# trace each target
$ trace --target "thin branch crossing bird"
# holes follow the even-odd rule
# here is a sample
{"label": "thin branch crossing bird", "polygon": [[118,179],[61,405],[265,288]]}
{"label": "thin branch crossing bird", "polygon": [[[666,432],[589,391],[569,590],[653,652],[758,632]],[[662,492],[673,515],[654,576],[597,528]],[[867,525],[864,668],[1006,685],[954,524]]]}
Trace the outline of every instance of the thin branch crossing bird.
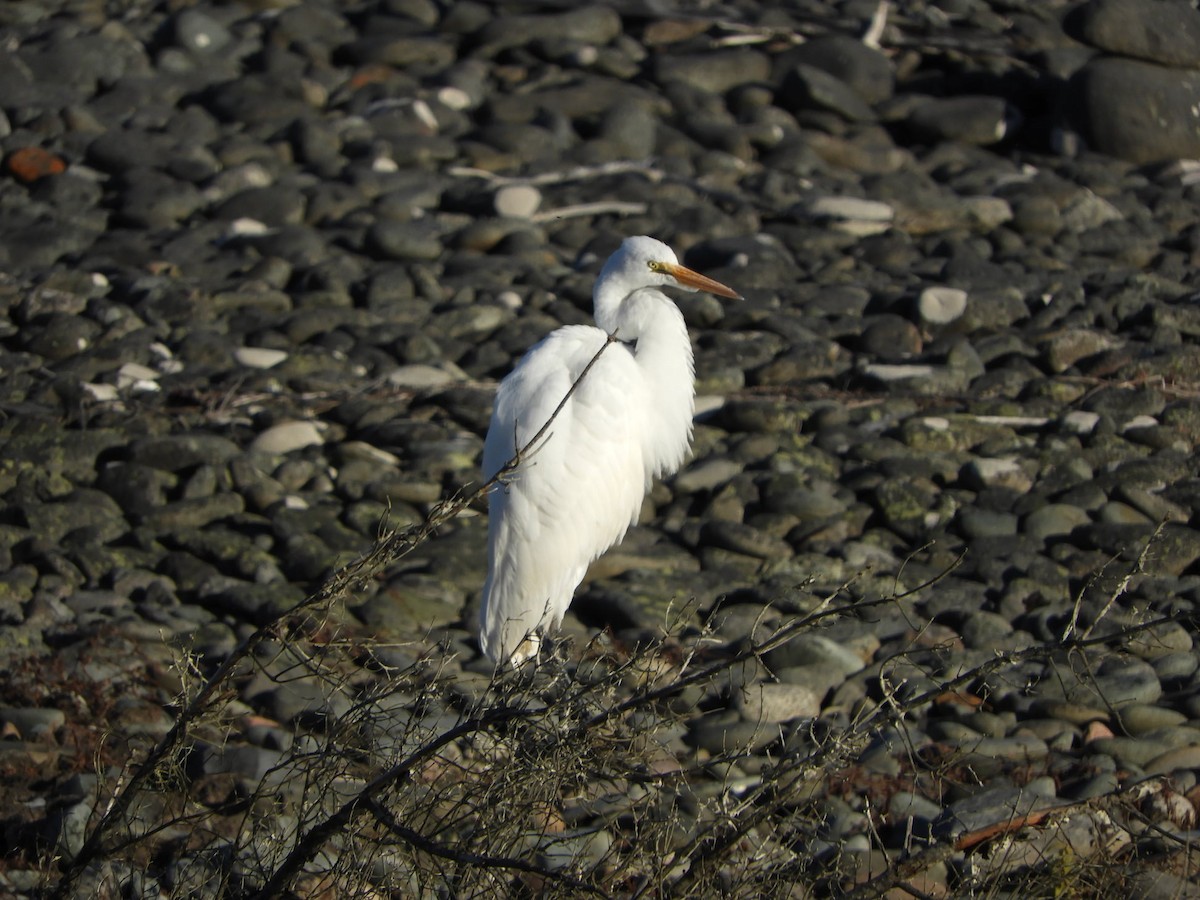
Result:
{"label": "thin branch crossing bird", "polygon": [[557,629],[589,564],[617,542],[635,522],[652,479],[676,472],[690,447],[695,398],[693,352],[682,312],[658,287],[676,287],[740,300],[734,290],[681,265],[673,251],[661,241],[642,236],[627,238],[603,267],[593,289],[595,326],[560,327],[531,349],[499,386],[483,456],[483,477],[491,480],[517,455],[518,463],[489,493],[488,573],[483,592],[481,647],[494,663],[516,665],[536,655],[543,635]]}

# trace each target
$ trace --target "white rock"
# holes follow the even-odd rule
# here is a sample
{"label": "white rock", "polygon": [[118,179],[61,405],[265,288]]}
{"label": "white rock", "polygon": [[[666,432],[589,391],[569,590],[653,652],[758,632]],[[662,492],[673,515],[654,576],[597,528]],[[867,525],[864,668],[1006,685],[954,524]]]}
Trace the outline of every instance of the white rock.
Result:
{"label": "white rock", "polygon": [[139,392],[152,392],[160,390],[159,386],[155,383],[159,375],[157,371],[136,363],[125,363],[117,370],[117,387],[121,389],[128,389]]}
{"label": "white rock", "polygon": [[81,387],[95,400],[101,402],[113,402],[119,399],[119,393],[116,386],[108,383],[84,383]]}
{"label": "white rock", "polygon": [[268,233],[270,229],[267,225],[260,221],[247,217],[241,217],[230,223],[225,232],[226,237],[230,238],[246,236],[260,236]]}
{"label": "white rock", "polygon": [[1100,419],[1100,415],[1094,412],[1079,410],[1074,410],[1063,416],[1061,422],[1063,429],[1068,432],[1080,435],[1090,434],[1095,428]]}
{"label": "white rock", "polygon": [[274,426],[259,434],[252,442],[250,446],[251,451],[277,455],[282,455],[305,447],[324,444],[324,439],[315,423],[307,421],[291,421]]}
{"label": "white rock", "polygon": [[722,408],[726,402],[726,398],[721,396],[709,395],[698,395],[695,399],[694,414],[694,418],[699,419],[704,416],[712,413]]}
{"label": "white rock", "polygon": [[884,233],[892,227],[890,223],[871,220],[852,219],[835,221],[830,225],[834,230],[846,234],[857,237],[867,237]]}
{"label": "white rock", "polygon": [[571,56],[571,61],[574,66],[581,68],[585,68],[594,66],[599,57],[599,51],[595,46],[589,45],[582,45]]}
{"label": "white rock", "polygon": [[418,99],[412,102],[411,108],[416,118],[432,133],[437,133],[438,129],[438,122],[430,106],[424,100]]}
{"label": "white rock", "polygon": [[1160,423],[1155,417],[1143,414],[1136,416],[1122,425],[1120,430],[1125,431],[1130,429],[1156,426]]}
{"label": "white rock", "polygon": [[494,208],[499,215],[514,218],[529,218],[537,211],[541,204],[542,198],[541,192],[531,185],[508,185],[497,190],[494,200]]}
{"label": "white rock", "polygon": [[955,288],[940,286],[925,288],[920,295],[918,301],[918,311],[922,320],[930,324],[939,325],[947,324],[960,318],[966,310],[968,296],[966,291]]}
{"label": "white rock", "polygon": [[1051,420],[1047,417],[1028,416],[984,415],[975,415],[970,417],[978,423],[1002,426],[1039,428],[1045,426]]}
{"label": "white rock", "polygon": [[472,106],[472,101],[470,95],[460,88],[452,86],[445,86],[438,89],[436,94],[438,101],[448,108],[457,111],[466,110]]}
{"label": "white rock", "polygon": [[260,369],[267,369],[279,364],[288,358],[289,354],[285,351],[267,348],[247,347],[240,347],[234,350],[234,358],[239,364],[249,368]]}
{"label": "white rock", "polygon": [[349,441],[341,444],[339,448],[343,458],[363,460],[387,466],[396,467],[400,466],[400,459],[396,455],[363,441]]}
{"label": "white rock", "polygon": [[1016,458],[1010,457],[992,458],[980,457],[968,463],[967,467],[976,483],[991,488],[1005,488],[1021,493],[1027,492],[1033,486],[1033,479],[1024,469]]}
{"label": "white rock", "polygon": [[825,221],[835,230],[856,236],[864,237],[885,232],[891,227],[895,214],[894,209],[886,203],[847,196],[828,195],[815,198],[799,207],[803,214],[814,219]]}
{"label": "white rock", "polygon": [[394,387],[410,389],[423,389],[441,386],[456,381],[454,375],[444,369],[424,364],[412,364],[399,367],[388,374],[385,380]]}
{"label": "white rock", "polygon": [[932,377],[937,370],[932,366],[923,364],[868,364],[864,369],[865,374],[885,382],[891,382],[912,379]]}
{"label": "white rock", "polygon": [[497,303],[506,308],[514,311],[520,308],[524,305],[524,301],[518,292],[511,290],[506,290],[499,293],[496,297]]}
{"label": "white rock", "polygon": [[849,220],[857,220],[889,223],[894,219],[895,211],[890,205],[884,202],[846,196],[823,196],[813,200],[808,206],[809,213],[814,217]]}
{"label": "white rock", "polygon": [[1085,188],[1068,200],[1062,211],[1062,220],[1065,230],[1076,233],[1092,229],[1110,221],[1123,220],[1124,216],[1114,204]]}

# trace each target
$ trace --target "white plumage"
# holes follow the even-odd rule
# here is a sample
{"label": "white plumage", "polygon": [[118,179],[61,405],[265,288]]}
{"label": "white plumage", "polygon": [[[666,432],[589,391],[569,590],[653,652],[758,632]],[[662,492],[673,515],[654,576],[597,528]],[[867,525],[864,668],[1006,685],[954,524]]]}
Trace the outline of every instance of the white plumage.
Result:
{"label": "white plumage", "polygon": [[557,628],[589,564],[620,539],[636,520],[651,478],[675,472],[682,463],[690,443],[694,405],[693,351],[681,312],[657,286],[674,286],[737,298],[735,291],[681,266],[668,246],[647,236],[627,238],[602,269],[593,291],[595,326],[569,326],[558,329],[532,348],[500,385],[484,449],[483,476],[489,480],[538,433],[612,332],[619,341],[605,349],[567,402],[534,452],[489,495],[489,553],[481,619],[481,648],[494,662],[517,664],[536,654],[542,634]]}

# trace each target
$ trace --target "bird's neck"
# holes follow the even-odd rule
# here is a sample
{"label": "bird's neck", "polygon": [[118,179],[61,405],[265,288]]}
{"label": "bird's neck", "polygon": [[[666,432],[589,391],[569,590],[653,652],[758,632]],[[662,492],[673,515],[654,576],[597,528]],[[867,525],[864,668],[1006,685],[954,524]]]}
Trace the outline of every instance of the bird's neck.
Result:
{"label": "bird's neck", "polygon": [[653,410],[647,429],[653,432],[648,445],[647,467],[648,477],[677,471],[689,447],[694,409],[694,366],[693,353],[685,321],[680,310],[661,293],[650,290],[636,292],[624,300],[616,317],[615,331],[618,338],[631,345],[630,351],[649,388]]}
{"label": "bird's neck", "polygon": [[[612,333],[621,327],[621,321],[622,305],[629,293],[622,288],[612,286],[606,287],[606,282],[603,277],[598,280],[593,294],[594,318],[597,325],[607,333]],[[621,340],[631,340],[631,337],[621,336]]]}

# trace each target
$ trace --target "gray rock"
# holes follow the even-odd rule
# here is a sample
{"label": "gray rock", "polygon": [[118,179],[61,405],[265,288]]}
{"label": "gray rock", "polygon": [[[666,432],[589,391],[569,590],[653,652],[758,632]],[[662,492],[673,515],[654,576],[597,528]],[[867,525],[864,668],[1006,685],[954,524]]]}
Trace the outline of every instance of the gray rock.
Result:
{"label": "gray rock", "polygon": [[1150,548],[1148,555],[1153,561],[1153,571],[1178,577],[1188,571],[1200,556],[1200,531],[1174,524],[1165,527]]}
{"label": "gray rock", "polygon": [[1119,780],[1115,772],[1105,772],[1082,781],[1063,792],[1066,797],[1077,802],[1082,802],[1088,800],[1113,794],[1119,789]]}
{"label": "gray rock", "polygon": [[991,488],[1001,488],[1024,494],[1032,488],[1035,481],[1018,459],[1010,457],[1003,458],[978,458],[971,461],[963,468],[962,475],[963,482],[969,487],[975,490],[981,490]]}
{"label": "gray rock", "polygon": [[784,80],[778,99],[781,106],[792,111],[817,110],[833,112],[852,122],[866,122],[875,120],[875,113],[859,93],[847,84],[828,72],[809,64],[799,63],[793,67]]}
{"label": "gray rock", "polygon": [[349,58],[361,65],[372,64],[402,67],[415,67],[441,69],[455,61],[454,47],[451,42],[439,38],[411,35],[392,35],[381,33],[365,35],[341,48]]}
{"label": "gray rock", "polygon": [[1138,704],[1132,704],[1123,708],[1120,713],[1120,725],[1132,736],[1137,736],[1160,729],[1183,725],[1188,720],[1184,714],[1168,708]]}
{"label": "gray rock", "polygon": [[1152,627],[1131,637],[1127,646],[1129,651],[1140,657],[1151,661],[1164,656],[1191,651],[1193,644],[1192,636],[1183,626],[1176,622],[1166,622]]}
{"label": "gray rock", "polygon": [[240,495],[232,493],[225,493],[212,496],[175,501],[153,509],[143,515],[141,522],[152,529],[166,531],[201,527],[243,512],[244,502]]}
{"label": "gray rock", "polygon": [[907,539],[918,539],[938,524],[942,517],[937,510],[936,495],[930,486],[907,481],[890,480],[877,487],[874,492],[876,504],[888,527]]}
{"label": "gray rock", "polygon": [[808,40],[795,49],[781,55],[779,64],[785,66],[801,63],[824,71],[853,88],[866,103],[873,105],[888,99],[892,94],[895,81],[892,62],[883,53],[848,35],[830,34]]}
{"label": "gray rock", "polygon": [[894,821],[902,821],[909,818],[923,822],[932,822],[940,816],[942,809],[940,805],[918,794],[908,791],[899,791],[892,795],[888,805],[888,815]]}
{"label": "gray rock", "polygon": [[1007,136],[1010,125],[1007,106],[1003,98],[984,96],[957,96],[945,98],[933,99],[917,104],[911,113],[907,123],[923,138],[929,140],[953,140],[971,144],[986,145],[998,142]]}
{"label": "gray rock", "polygon": [[937,831],[956,836],[1025,817],[1034,812],[1059,805],[1057,799],[1033,791],[1011,787],[999,786],[988,788],[951,804],[935,824]]}
{"label": "gray rock", "polygon": [[66,724],[66,716],[60,709],[0,707],[0,721],[14,727],[22,740],[42,740],[47,734],[51,735]]}
{"label": "gray rock", "polygon": [[1019,519],[1015,514],[971,507],[966,507],[958,511],[956,520],[964,536],[968,538],[981,538],[1013,536],[1017,534]]}
{"label": "gray rock", "polygon": [[301,224],[305,220],[306,204],[304,195],[296,188],[282,184],[251,187],[236,193],[219,203],[212,211],[215,217],[229,221],[249,219],[269,227]]}
{"label": "gray rock", "polygon": [[1044,350],[1047,364],[1052,372],[1061,372],[1082,360],[1119,346],[1118,340],[1111,335],[1098,331],[1078,329],[1062,332],[1049,338],[1044,345]]}
{"label": "gray rock", "polygon": [[982,610],[976,610],[969,613],[959,630],[965,646],[971,649],[990,649],[1013,633],[1013,628],[1010,622],[998,614]]}
{"label": "gray rock", "polygon": [[1190,4],[1173,0],[1144,4],[1134,0],[1091,0],[1081,6],[1075,24],[1082,40],[1099,48],[1123,56],[1132,57],[1165,66],[1200,68],[1200,13]]}
{"label": "gray rock", "polygon": [[899,316],[883,315],[870,317],[860,335],[856,350],[886,362],[898,362],[918,355],[922,348],[921,335],[915,325]]}
{"label": "gray rock", "polygon": [[130,461],[170,472],[181,471],[201,464],[220,465],[230,460],[240,452],[239,447],[231,441],[218,435],[202,433],[189,434],[185,433],[141,439],[130,446]]}
{"label": "gray rock", "polygon": [[377,222],[371,227],[367,237],[369,245],[384,258],[399,260],[437,260],[443,252],[443,244],[437,228],[423,222],[412,223],[386,220]]}
{"label": "gray rock", "polygon": [[537,40],[564,40],[602,46],[621,34],[622,24],[619,15],[609,7],[588,6],[566,12],[537,15],[501,15],[491,19],[478,33],[477,38],[485,47],[485,52],[492,54],[510,47],[524,45]]}
{"label": "gray rock", "polygon": [[661,82],[680,81],[714,94],[722,94],[735,87],[746,84],[765,81],[770,69],[770,62],[764,54],[750,50],[736,50],[692,55],[661,55],[656,57],[654,72],[655,78]]}
{"label": "gray rock", "polygon": [[409,575],[389,585],[388,589],[374,594],[352,610],[375,634],[397,636],[419,634],[456,622],[461,618],[464,597],[455,587],[428,576]]}
{"label": "gray rock", "polygon": [[785,722],[797,718],[811,718],[817,716],[821,709],[821,695],[805,685],[782,683],[760,683],[743,687],[734,697],[735,705],[745,722],[768,724]]}
{"label": "gray rock", "polygon": [[1038,683],[1035,692],[1038,697],[1062,698],[1091,707],[1109,706],[1117,708],[1132,704],[1155,704],[1162,694],[1162,687],[1152,667],[1143,660],[1114,658],[1103,662],[1096,673],[1073,673],[1068,677]]}
{"label": "gray rock", "polygon": [[1169,688],[1173,684],[1188,683],[1200,665],[1200,659],[1192,652],[1174,652],[1155,657],[1152,662],[1155,672],[1162,683]]}
{"label": "gray rock", "polygon": [[1026,516],[1022,524],[1022,531],[1036,541],[1068,536],[1077,528],[1087,524],[1091,521],[1087,512],[1079,507],[1060,503],[1053,503],[1042,506]]}
{"label": "gray rock", "polygon": [[228,29],[213,17],[198,9],[185,9],[175,19],[174,26],[175,38],[179,45],[190,52],[203,56],[219,54],[226,49],[233,39]]}
{"label": "gray rock", "polygon": [[1193,882],[1171,872],[1150,868],[1138,870],[1129,877],[1127,888],[1131,895],[1148,900],[1176,900],[1176,898],[1187,897],[1195,893],[1195,886]]}
{"label": "gray rock", "polygon": [[802,667],[816,667],[830,673],[830,677],[839,680],[862,670],[866,663],[856,650],[828,637],[818,634],[803,634],[766,653],[765,660],[768,666],[777,672]]}
{"label": "gray rock", "polygon": [[1063,217],[1059,205],[1050,197],[1035,195],[1017,198],[1012,202],[1013,216],[1012,228],[1027,236],[1043,235],[1052,237],[1060,232],[1064,226]]}
{"label": "gray rock", "polygon": [[1073,78],[1083,128],[1095,150],[1139,164],[1200,156],[1200,130],[1194,110],[1200,109],[1200,71],[1169,69],[1151,63],[1107,56],[1090,62]]}
{"label": "gray rock", "polygon": [[1062,206],[1062,225],[1066,230],[1076,233],[1086,232],[1112,222],[1124,221],[1124,215],[1109,201],[1097,195],[1092,190],[1084,189],[1073,194]]}
{"label": "gray rock", "polygon": [[219,746],[202,743],[196,747],[197,763],[201,771],[207,774],[230,773],[245,779],[250,785],[257,785],[284,761],[284,755],[281,751],[268,748],[242,745]]}
{"label": "gray rock", "polygon": [[735,712],[727,716],[710,716],[688,721],[687,742],[710,753],[726,753],[742,749],[761,749],[779,738],[779,727],[774,724],[743,720]]}

